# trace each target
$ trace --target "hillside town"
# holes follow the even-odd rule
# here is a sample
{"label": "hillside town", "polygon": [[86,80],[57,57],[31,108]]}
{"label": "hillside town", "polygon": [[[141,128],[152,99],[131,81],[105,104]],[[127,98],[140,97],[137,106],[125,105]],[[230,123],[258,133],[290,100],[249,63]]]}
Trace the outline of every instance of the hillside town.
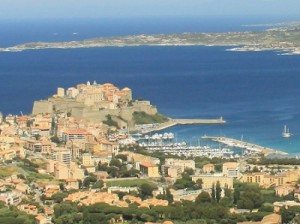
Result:
{"label": "hillside town", "polygon": [[[14,216],[0,217],[0,220],[20,219],[20,223],[35,223],[39,224],[62,223],[184,223],[250,223],[273,224],[288,223],[285,221],[299,220],[300,201],[300,159],[270,159],[260,155],[249,157],[232,158],[178,155],[152,151],[131,141],[123,141],[132,138],[133,133],[128,130],[138,124],[133,114],[142,112],[151,117],[157,115],[157,110],[147,101],[133,101],[132,92],[129,88],[120,89],[111,84],[88,83],[66,89],[58,88],[57,93],[45,101],[35,102],[32,115],[0,115],[0,198],[1,210],[14,211]],[[213,214],[203,212],[203,209],[209,209]],[[98,111],[99,118],[95,118]]]}

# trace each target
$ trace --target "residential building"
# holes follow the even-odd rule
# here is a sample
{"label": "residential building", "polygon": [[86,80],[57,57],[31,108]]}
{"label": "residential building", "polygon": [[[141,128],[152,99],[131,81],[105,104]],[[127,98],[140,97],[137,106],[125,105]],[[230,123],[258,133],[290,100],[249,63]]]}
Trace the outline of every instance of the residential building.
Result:
{"label": "residential building", "polygon": [[137,192],[139,191],[139,188],[137,187],[124,187],[115,186],[111,187],[108,187],[107,191],[109,192],[107,193],[118,192],[124,192],[129,193],[134,191]]}
{"label": "residential building", "polygon": [[80,168],[75,164],[71,164],[70,167],[70,177],[73,178],[81,180],[83,180],[85,176],[84,171],[84,170]]}
{"label": "residential building", "polygon": [[66,163],[57,162],[56,164],[55,162],[54,171],[54,177],[57,179],[66,179],[70,178],[70,172],[69,165],[65,164]]}
{"label": "residential building", "polygon": [[164,175],[168,174],[167,175],[173,178],[178,178],[183,173],[185,169],[190,169],[195,170],[195,162],[192,160],[184,160],[168,158],[168,159],[165,160],[165,164],[162,167],[163,176]]}
{"label": "residential building", "polygon": [[82,154],[82,165],[85,166],[94,166],[94,162],[91,154],[89,153],[86,153]]}
{"label": "residential building", "polygon": [[71,189],[79,189],[79,181],[77,179],[73,178],[69,178],[67,179],[66,180],[66,189],[70,190]]}
{"label": "residential building", "polygon": [[20,203],[22,201],[23,195],[22,193],[15,191],[8,191],[10,192],[0,193],[0,201],[2,201],[7,205],[16,205]]}
{"label": "residential building", "polygon": [[221,174],[210,174],[212,175],[206,174],[202,174],[204,175],[198,175],[192,176],[192,179],[195,183],[198,179],[202,179],[202,188],[204,189],[211,188],[215,183],[215,186],[217,182],[219,182],[221,188],[226,188],[233,189],[233,177],[224,176]]}
{"label": "residential building", "polygon": [[37,224],[52,224],[51,217],[48,217],[44,215],[40,214],[35,217],[36,221]]}
{"label": "residential building", "polygon": [[202,169],[203,173],[214,173],[215,172],[215,168],[214,164],[204,164]]}
{"label": "residential building", "polygon": [[264,216],[262,220],[260,221],[251,221],[239,222],[236,224],[282,224],[282,220],[281,215],[277,214],[272,214]]}
{"label": "residential building", "polygon": [[105,151],[109,152],[110,155],[118,155],[119,151],[119,144],[115,143],[116,142],[111,142],[105,139],[100,139],[98,142],[98,148],[94,148],[95,152],[94,150],[95,154],[97,151]]}
{"label": "residential building", "polygon": [[167,175],[172,178],[177,178],[181,177],[182,172],[183,174],[182,166],[172,166],[170,167],[164,167],[164,169],[167,169]]}
{"label": "residential building", "polygon": [[170,166],[168,167],[174,166],[178,166],[182,167],[183,172],[186,168],[187,168],[195,170],[195,164],[194,160],[186,160],[176,159],[169,158],[165,159],[165,166]]}
{"label": "residential building", "polygon": [[11,160],[17,156],[16,151],[13,149],[7,149],[9,150],[4,150],[0,151],[0,161],[4,161]]}
{"label": "residential building", "polygon": [[268,188],[272,186],[279,186],[284,185],[298,181],[299,175],[297,171],[290,171],[288,172],[282,173],[273,175],[260,172],[252,173],[247,173],[242,175],[241,180],[242,182],[255,183],[256,183],[263,187]]}
{"label": "residential building", "polygon": [[295,188],[294,186],[288,185],[281,185],[276,187],[275,186],[275,191],[276,195],[281,196],[279,197],[285,196],[289,194],[292,194],[294,192]]}
{"label": "residential building", "polygon": [[65,148],[57,148],[53,149],[52,155],[52,159],[59,162],[66,164],[70,164],[71,162],[71,154],[70,150],[69,150]]}
{"label": "residential building", "polygon": [[20,205],[19,204],[18,209],[25,212],[30,215],[36,215],[38,214],[38,210],[36,206],[29,204],[22,204],[24,205]]}
{"label": "residential building", "polygon": [[149,162],[144,162],[139,164],[140,170],[142,174],[147,176],[150,177],[160,177],[158,169],[158,166]]}
{"label": "residential building", "polygon": [[180,201],[185,200],[190,201],[194,201],[197,197],[203,190],[202,189],[198,190],[190,190],[182,189],[178,190],[170,189],[170,192],[173,196],[173,200],[176,201]]}
{"label": "residential building", "polygon": [[239,163],[235,162],[227,162],[223,164],[223,175],[228,177],[232,177],[236,178],[240,176],[240,168]]}
{"label": "residential building", "polygon": [[53,172],[54,174],[54,170],[55,164],[58,162],[53,160],[48,159],[47,161],[46,170],[47,172],[52,174]]}
{"label": "residential building", "polygon": [[300,201],[300,189],[295,189],[294,192],[294,200],[298,202]]}
{"label": "residential building", "polygon": [[274,211],[275,213],[279,213],[281,209],[281,208],[285,208],[287,209],[291,207],[297,206],[298,208],[300,205],[300,203],[299,202],[291,201],[284,201],[280,202],[275,202],[273,203],[274,209]]}
{"label": "residential building", "polygon": [[42,140],[27,139],[25,143],[25,147],[29,150],[36,152],[40,152],[44,154],[50,154],[53,147],[54,149],[55,145],[55,144],[49,141],[44,139]]}
{"label": "residential building", "polygon": [[88,136],[91,136],[91,134],[84,129],[80,128],[68,128],[63,130],[62,131],[62,140],[65,142],[72,140],[88,140]]}
{"label": "residential building", "polygon": [[11,148],[15,143],[15,139],[11,137],[4,136],[0,136],[0,151],[5,150],[7,150]]}

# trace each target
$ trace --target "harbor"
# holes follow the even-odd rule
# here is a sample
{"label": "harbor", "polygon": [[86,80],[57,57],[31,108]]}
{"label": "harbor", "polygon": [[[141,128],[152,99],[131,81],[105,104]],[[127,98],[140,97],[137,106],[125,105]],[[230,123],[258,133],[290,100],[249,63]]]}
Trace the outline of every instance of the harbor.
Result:
{"label": "harbor", "polygon": [[274,149],[266,147],[251,143],[240,140],[235,139],[231,138],[223,137],[219,137],[207,136],[205,135],[200,138],[204,139],[208,139],[211,140],[215,142],[221,143],[229,147],[234,147],[244,149],[251,152],[255,153],[264,154],[265,156],[272,155],[280,155],[284,156],[288,155],[288,153]]}

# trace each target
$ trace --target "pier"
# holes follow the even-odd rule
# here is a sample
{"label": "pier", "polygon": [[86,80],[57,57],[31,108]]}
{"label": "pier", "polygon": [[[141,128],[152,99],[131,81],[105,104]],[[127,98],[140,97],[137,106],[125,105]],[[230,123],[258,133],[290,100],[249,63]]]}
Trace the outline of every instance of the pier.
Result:
{"label": "pier", "polygon": [[205,136],[207,135],[200,137],[203,139],[209,139],[213,141],[218,142],[231,147],[235,147],[245,149],[253,152],[260,153],[264,154],[265,156],[273,154],[278,155],[288,155],[288,153],[270,148],[265,147],[255,144],[239,140],[230,138],[222,137]]}
{"label": "pier", "polygon": [[142,133],[148,133],[156,131],[159,131],[173,126],[180,125],[184,125],[203,124],[223,124],[227,122],[221,117],[220,118],[214,119],[169,119],[169,121],[159,124],[158,124],[154,127],[143,130]]}

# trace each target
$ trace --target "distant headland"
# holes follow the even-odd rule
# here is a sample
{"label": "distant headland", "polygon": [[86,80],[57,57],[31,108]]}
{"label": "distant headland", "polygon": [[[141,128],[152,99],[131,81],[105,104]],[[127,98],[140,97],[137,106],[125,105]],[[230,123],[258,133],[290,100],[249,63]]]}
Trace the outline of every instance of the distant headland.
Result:
{"label": "distant headland", "polygon": [[90,39],[77,41],[61,42],[37,42],[27,43],[5,48],[0,48],[0,52],[15,52],[29,50],[52,49],[65,49],[88,48],[111,47],[140,46],[225,46],[232,47],[227,50],[236,51],[268,51],[266,50],[278,51],[284,54],[294,55],[295,54],[300,54],[300,22],[292,22],[290,23],[284,23],[279,27],[257,32],[235,32],[213,33],[192,33],[170,34],[148,35],[138,35]]}

